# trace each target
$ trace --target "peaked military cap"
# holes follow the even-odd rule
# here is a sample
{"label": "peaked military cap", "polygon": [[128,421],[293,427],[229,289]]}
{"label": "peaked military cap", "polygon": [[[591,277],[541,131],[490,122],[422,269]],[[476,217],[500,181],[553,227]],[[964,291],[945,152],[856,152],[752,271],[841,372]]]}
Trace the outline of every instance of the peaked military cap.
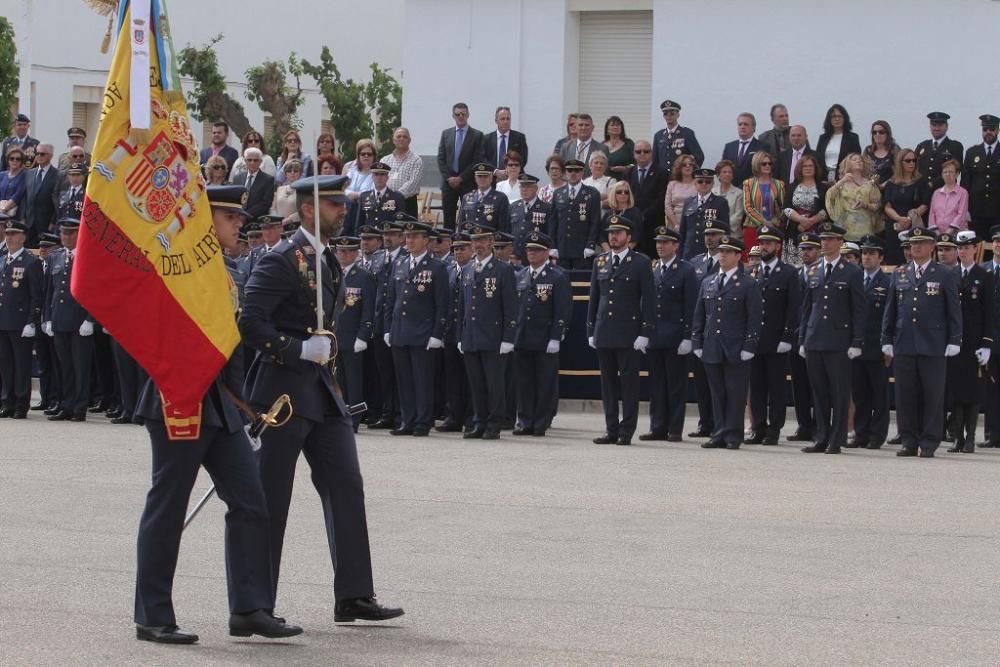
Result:
{"label": "peaked military cap", "polygon": [[956,236],[956,242],[958,246],[968,246],[977,244],[979,240],[975,231],[971,230],[964,230],[958,232]]}
{"label": "peaked military cap", "polygon": [[730,231],[728,226],[717,220],[705,221],[703,233],[705,234],[712,233],[719,233],[726,234]]}
{"label": "peaked military cap", "polygon": [[210,205],[214,208],[219,208],[235,212],[245,217],[249,218],[249,214],[243,207],[247,200],[248,194],[245,187],[241,185],[207,185],[206,190]]}
{"label": "peaked military cap", "polygon": [[939,235],[935,244],[940,247],[948,247],[957,248],[957,240],[953,234],[945,232]]}
{"label": "peaked military cap", "polygon": [[841,226],[834,222],[826,221],[819,226],[819,239],[828,238],[843,238],[846,234],[846,230]]}
{"label": "peaked military cap", "polygon": [[761,257],[761,249],[759,245],[753,245],[748,252],[748,257]]}
{"label": "peaked military cap", "polygon": [[859,245],[854,242],[849,241],[845,242],[840,251],[840,255],[847,255],[852,254],[861,257],[861,249]]}
{"label": "peaked military cap", "polygon": [[539,178],[533,175],[525,173],[523,173],[519,176],[518,181],[520,185],[537,185],[539,182]]}
{"label": "peaked military cap", "polygon": [[552,240],[548,235],[538,231],[533,231],[527,236],[525,246],[528,248],[548,250],[552,247]]}
{"label": "peaked military cap", "polygon": [[404,233],[420,233],[429,234],[432,228],[428,224],[415,220],[408,220],[403,222],[401,228]]}
{"label": "peaked military cap", "polygon": [[680,237],[679,232],[668,227],[669,226],[662,225],[655,229],[654,241],[678,241],[679,243]]}
{"label": "peaked military cap", "polygon": [[344,235],[332,238],[329,244],[338,250],[358,250],[360,247],[360,238],[352,236],[342,236]]}
{"label": "peaked military cap", "polygon": [[660,108],[662,112],[673,111],[681,111],[681,105],[673,100],[666,99],[660,104]]}
{"label": "peaked military cap", "polygon": [[5,233],[13,234],[14,233],[27,233],[27,228],[26,224],[21,221],[17,220],[13,220],[6,225]]}
{"label": "peaked military cap", "polygon": [[979,116],[981,123],[981,127],[984,129],[988,128],[997,129],[1000,125],[1000,117],[990,114],[986,114]]}
{"label": "peaked military cap", "polygon": [[493,237],[495,230],[490,226],[477,222],[473,223],[465,223],[464,230],[472,239],[489,237]]}
{"label": "peaked military cap", "polygon": [[18,122],[24,122],[31,123],[30,118],[26,115],[22,113],[18,113],[15,117],[15,121]]}
{"label": "peaked military cap", "polygon": [[479,163],[474,166],[474,175],[479,176],[492,176],[493,172],[493,168],[489,164],[483,163]]}
{"label": "peaked military cap", "polygon": [[39,242],[39,247],[52,247],[61,245],[61,240],[57,234],[49,232],[45,232],[40,235]]}
{"label": "peaked military cap", "polygon": [[68,137],[81,137],[86,138],[87,134],[85,130],[79,127],[72,127],[68,129],[67,134]]}
{"label": "peaked military cap", "polygon": [[820,247],[820,237],[814,232],[803,232],[798,235],[798,248],[809,247]]}
{"label": "peaked military cap", "polygon": [[910,230],[908,235],[908,239],[911,243],[916,242],[933,242],[936,240],[937,236],[933,230],[919,228],[915,228]]}
{"label": "peaked military cap", "polygon": [[238,241],[241,242],[248,242],[248,236],[247,232],[242,229],[238,230]]}
{"label": "peaked military cap", "polygon": [[607,230],[610,231],[626,231],[631,232],[634,227],[633,223],[630,219],[623,215],[612,215],[609,219]]}
{"label": "peaked military cap", "polygon": [[585,167],[584,163],[580,160],[576,159],[570,159],[565,162],[565,170],[583,170]]}
{"label": "peaked military cap", "polygon": [[946,122],[950,119],[950,115],[944,112],[936,111],[927,114],[927,118],[933,123],[942,123]]}
{"label": "peaked military cap", "polygon": [[468,233],[462,232],[455,232],[452,236],[452,243],[453,247],[458,246],[460,247],[469,245],[471,242],[471,238]]}
{"label": "peaked military cap", "polygon": [[371,225],[363,225],[359,230],[359,235],[361,239],[368,238],[381,238],[381,232],[379,228],[375,226]]}
{"label": "peaked military cap", "polygon": [[724,235],[720,241],[719,250],[730,250],[732,251],[743,252],[745,247],[742,240],[734,236]]}
{"label": "peaked military cap", "polygon": [[783,242],[784,238],[782,231],[775,227],[766,224],[759,227],[757,236],[758,240],[769,240],[779,242]]}
{"label": "peaked military cap", "polygon": [[67,169],[67,175],[86,175],[87,169],[85,165],[81,163],[75,163],[70,165]]}
{"label": "peaked military cap", "polygon": [[373,164],[370,168],[371,173],[376,174],[387,174],[391,171],[391,167],[387,164],[383,162],[379,161]]}
{"label": "peaked military cap", "polygon": [[694,171],[694,178],[714,178],[716,174],[714,170],[710,168],[699,168]]}
{"label": "peaked military cap", "polygon": [[[266,227],[281,226],[283,223],[284,217],[276,215],[266,214],[258,217],[256,220],[256,224],[262,228]],[[242,187],[240,186],[232,186],[235,187]]]}
{"label": "peaked military cap", "polygon": [[58,220],[58,223],[60,230],[70,230],[74,231],[79,229],[80,224],[80,220],[76,218],[69,217],[65,217]]}
{"label": "peaked military cap", "polygon": [[298,179],[290,185],[297,195],[307,195],[313,193],[316,188],[320,198],[335,202],[341,202],[345,203],[349,201],[344,190],[349,181],[348,176],[326,175],[316,175]]}
{"label": "peaked military cap", "polygon": [[861,251],[868,250],[876,250],[880,252],[884,252],[884,245],[877,235],[869,234],[861,238],[859,243]]}
{"label": "peaked military cap", "polygon": [[512,245],[513,241],[513,236],[505,232],[497,231],[494,234],[495,246],[500,247],[504,247],[508,245]]}
{"label": "peaked military cap", "polygon": [[995,225],[990,228],[990,235],[992,240],[1000,240],[1000,225]]}

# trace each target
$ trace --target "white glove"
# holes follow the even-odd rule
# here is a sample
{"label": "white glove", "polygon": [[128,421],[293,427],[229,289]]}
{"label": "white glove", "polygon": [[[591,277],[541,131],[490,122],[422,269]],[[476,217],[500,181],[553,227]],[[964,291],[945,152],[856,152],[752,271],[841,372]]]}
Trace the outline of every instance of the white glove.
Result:
{"label": "white glove", "polygon": [[460,354],[464,354],[461,341],[458,343],[457,344],[457,348]]}
{"label": "white glove", "polygon": [[633,349],[642,353],[645,354],[647,348],[649,343],[648,337],[642,336],[638,336],[635,340],[633,344]]}
{"label": "white glove", "polygon": [[550,258],[559,260],[559,252],[557,249],[553,248],[549,250],[549,254]]}
{"label": "white glove", "polygon": [[847,355],[850,360],[854,360],[861,356],[862,352],[861,348],[857,347],[849,347],[847,351]]}
{"label": "white glove", "polygon": [[560,341],[552,339],[548,343],[546,349],[546,354],[558,354],[560,350]]}
{"label": "white glove", "polygon": [[508,354],[513,351],[514,347],[514,343],[505,342],[501,342],[499,350],[500,355],[504,355]]}
{"label": "white glove", "polygon": [[805,345],[800,345],[798,349],[798,353],[801,358],[805,359],[806,357],[806,350],[804,346]]}
{"label": "white glove", "polygon": [[439,349],[444,347],[443,340],[433,337],[429,337],[426,349],[429,350],[435,349]]}
{"label": "white glove", "polygon": [[682,340],[677,349],[677,354],[682,356],[691,353],[692,349],[692,341],[689,339]]}
{"label": "white glove", "polygon": [[596,349],[595,339],[593,336],[589,336],[587,340],[588,344],[592,349]]}
{"label": "white glove", "polygon": [[332,342],[330,338],[323,336],[314,335],[302,342],[300,355],[300,359],[322,365],[327,363],[330,359],[332,348]]}
{"label": "white glove", "polygon": [[792,347],[790,343],[784,342],[779,342],[776,351],[779,355],[791,351]]}
{"label": "white glove", "polygon": [[251,447],[252,451],[258,451],[262,445],[261,440],[259,436],[255,438],[250,436],[251,424],[246,424],[242,427],[247,437],[249,443]]}
{"label": "white glove", "polygon": [[590,248],[585,248],[584,251],[584,258],[588,258],[592,257],[596,254],[594,250]]}
{"label": "white glove", "polygon": [[945,357],[952,357],[958,355],[960,351],[960,346],[956,345],[947,345],[945,351]]}
{"label": "white glove", "polygon": [[43,323],[42,330],[46,335],[50,337],[54,336],[51,320]]}
{"label": "white glove", "polygon": [[94,327],[92,322],[84,320],[80,326],[79,331],[79,336],[87,337],[93,335],[94,331]]}
{"label": "white glove", "polygon": [[367,342],[359,338],[356,338],[353,349],[354,349],[354,353],[358,354],[364,352],[368,347]]}
{"label": "white glove", "polygon": [[34,324],[29,323],[24,326],[21,335],[22,338],[31,338],[35,337],[36,331]]}
{"label": "white glove", "polygon": [[698,359],[701,359],[703,354],[703,350],[701,349],[695,349],[694,348],[693,353]]}
{"label": "white glove", "polygon": [[389,334],[388,332],[383,335],[383,339],[384,343],[386,346],[390,346],[390,332]]}
{"label": "white glove", "polygon": [[894,350],[893,345],[889,344],[887,345],[883,345],[881,348],[882,353],[886,356],[890,357],[894,357]]}
{"label": "white glove", "polygon": [[748,351],[744,350],[740,352],[741,361],[746,362],[752,360],[755,356],[753,352]]}
{"label": "white glove", "polygon": [[984,347],[976,350],[975,355],[979,364],[983,366],[987,366],[990,359],[991,353],[991,349],[988,347]]}

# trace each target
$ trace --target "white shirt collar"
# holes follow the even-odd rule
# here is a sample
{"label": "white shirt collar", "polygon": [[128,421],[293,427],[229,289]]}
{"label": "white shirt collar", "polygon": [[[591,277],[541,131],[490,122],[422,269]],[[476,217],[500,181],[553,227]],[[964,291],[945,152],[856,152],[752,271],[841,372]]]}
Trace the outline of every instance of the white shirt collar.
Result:
{"label": "white shirt collar", "polygon": [[315,248],[320,245],[315,235],[308,230],[304,227],[299,227],[299,228],[311,246]]}
{"label": "white shirt collar", "polygon": [[537,200],[537,195],[536,197],[531,199],[532,200],[525,200],[525,207],[526,209],[530,209],[534,204]]}
{"label": "white shirt collar", "polygon": [[[728,280],[732,278],[734,274],[738,271],[739,267],[739,265],[736,266],[728,271],[724,272],[725,279]],[[722,272],[720,271],[720,273],[724,273]]]}
{"label": "white shirt collar", "polygon": [[428,253],[425,251],[418,256],[411,256],[411,266],[415,266],[421,262]]}
{"label": "white shirt collar", "polygon": [[668,270],[677,259],[676,253],[670,260],[666,260],[660,259],[660,266]]}
{"label": "white shirt collar", "polygon": [[838,257],[832,261],[830,261],[823,257],[822,260],[824,263],[824,269],[826,269],[828,265],[830,269],[835,269],[841,260],[842,258]]}
{"label": "white shirt collar", "polygon": [[866,271],[865,273],[867,277],[872,279],[880,273],[882,272],[880,268],[874,270],[870,272]]}
{"label": "white shirt collar", "polygon": [[921,265],[918,265],[915,261],[913,262],[915,271],[918,268],[925,272],[928,267],[933,260],[933,258],[928,260],[928,261]]}
{"label": "white shirt collar", "polygon": [[17,258],[23,253],[25,248],[23,247],[18,250],[18,251],[11,253],[8,247],[7,252],[10,256],[10,260],[12,261]]}
{"label": "white shirt collar", "polygon": [[499,139],[509,135],[510,131],[505,132],[501,131],[498,129],[496,133],[499,141]]}
{"label": "white shirt collar", "polygon": [[543,262],[540,266],[536,268],[529,265],[528,267],[531,274],[536,277],[540,275],[544,272],[549,262]]}
{"label": "white shirt collar", "polygon": [[344,275],[348,274],[351,270],[357,264],[359,260],[356,260],[350,264],[341,268]]}
{"label": "white shirt collar", "polygon": [[394,250],[388,253],[389,259],[390,257],[390,262],[395,260],[399,255],[401,251],[402,247],[401,245]]}
{"label": "white shirt collar", "polygon": [[619,252],[612,252],[612,257],[618,256],[620,262],[624,260],[629,252],[629,248],[627,247]]}
{"label": "white shirt collar", "polygon": [[478,257],[473,258],[473,262],[479,261],[481,269],[485,269],[490,263],[495,255],[491,254],[483,260],[479,260]]}
{"label": "white shirt collar", "polygon": [[971,264],[967,266],[961,263],[961,260],[959,260],[959,265],[963,271],[967,271],[974,267],[976,264],[974,260]]}
{"label": "white shirt collar", "polygon": [[769,267],[772,271],[775,270],[778,264],[779,260],[776,255],[771,261],[766,263],[762,263],[762,267],[763,266]]}

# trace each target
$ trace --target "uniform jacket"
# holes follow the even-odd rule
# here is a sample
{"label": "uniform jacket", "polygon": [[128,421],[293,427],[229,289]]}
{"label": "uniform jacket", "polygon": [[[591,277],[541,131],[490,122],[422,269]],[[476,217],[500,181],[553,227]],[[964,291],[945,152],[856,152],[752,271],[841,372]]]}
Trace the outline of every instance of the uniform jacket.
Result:
{"label": "uniform jacket", "polygon": [[81,219],[85,192],[85,185],[81,185],[74,196],[70,193],[72,192],[71,186],[58,194],[57,216],[60,218],[67,217]]}
{"label": "uniform jacket", "polygon": [[461,199],[461,205],[458,213],[457,224],[459,229],[463,229],[463,225],[467,223],[474,223],[478,220],[485,220],[486,224],[498,231],[509,232],[510,228],[509,215],[509,201],[505,195],[499,192],[495,188],[491,188],[477,202],[478,190],[464,194]]}
{"label": "uniform jacket", "polygon": [[879,270],[865,290],[866,311],[861,360],[869,361],[882,360],[881,341],[882,323],[892,284],[891,274]]}
{"label": "uniform jacket", "polygon": [[762,319],[758,347],[761,354],[771,354],[776,352],[779,343],[784,342],[795,348],[798,343],[798,329],[800,322],[802,300],[800,286],[799,273],[796,268],[779,260],[769,275],[765,276],[763,265],[757,267],[752,274],[760,287],[762,295]]}
{"label": "uniform jacket", "polygon": [[649,346],[652,349],[676,349],[682,340],[690,340],[695,305],[698,298],[700,281],[691,264],[676,256],[669,268],[661,270],[661,259],[654,260],[652,267],[656,301],[655,323]]}
{"label": "uniform jacket", "polygon": [[821,351],[846,351],[850,347],[862,347],[866,313],[862,269],[839,258],[832,276],[825,276],[825,259],[808,269],[799,330],[799,343],[808,350]]}
{"label": "uniform jacket", "polygon": [[513,343],[517,319],[516,275],[512,266],[497,260],[495,256],[477,273],[475,269],[476,259],[471,260],[463,267],[461,275],[461,295],[457,317],[457,335],[464,352],[477,351],[499,351],[500,342]]}
{"label": "uniform jacket", "polygon": [[509,214],[509,233],[513,234],[515,252],[523,256],[525,240],[526,236],[534,231],[546,232],[549,227],[549,218],[551,210],[551,205],[537,197],[529,208],[527,202],[520,200],[510,205]]}
{"label": "uniform jacket", "polygon": [[757,352],[761,321],[761,292],[755,280],[740,266],[724,286],[720,288],[720,275],[718,271],[702,283],[693,318],[692,335],[693,350],[702,349],[701,363],[732,363],[741,361],[741,351]]}
{"label": "uniform jacket", "polygon": [[689,128],[678,125],[672,133],[665,127],[655,133],[652,144],[653,152],[653,164],[669,173],[672,165],[677,156],[684,154],[691,155],[700,168],[704,160],[704,154],[697,140],[694,132]]}
{"label": "uniform jacket", "polygon": [[918,160],[918,169],[924,176],[931,191],[939,187],[944,183],[940,175],[941,165],[951,159],[962,162],[964,153],[964,149],[961,143],[946,136],[939,143],[938,147],[935,151],[932,138],[920,142],[915,149]]}
{"label": "uniform jacket", "polygon": [[374,329],[374,315],[377,286],[376,278],[356,262],[344,276],[343,308],[337,318],[336,331],[339,343],[343,348],[352,350],[355,339],[360,339],[367,342],[372,340]]}
{"label": "uniform jacket", "polygon": [[992,159],[987,160],[986,151],[982,143],[972,146],[966,151],[961,180],[963,187],[969,192],[969,212],[974,218],[978,217],[1000,219],[1000,182],[994,184],[1000,177],[1000,142],[994,143]]}
{"label": "uniform jacket", "polygon": [[24,202],[24,219],[28,227],[34,229],[39,234],[47,231],[56,221],[56,208],[53,195],[59,178],[59,171],[54,165],[50,164],[41,183],[37,184],[38,167],[33,168],[27,174]]}
{"label": "uniform jacket", "polygon": [[453,347],[458,344],[458,323],[459,303],[462,297],[461,278],[463,267],[456,262],[450,262],[447,266],[449,285],[449,304],[448,315],[443,342],[447,345]]}
{"label": "uniform jacket", "polygon": [[578,191],[574,199],[570,199],[568,184],[556,190],[552,199],[548,235],[556,245],[560,259],[579,259],[584,257],[584,250],[596,246],[601,220],[601,206],[600,195],[596,189],[582,184],[577,185]]}
{"label": "uniform jacket", "polygon": [[917,281],[912,262],[893,271],[893,281],[883,320],[882,343],[894,345],[894,355],[911,355],[944,357],[946,345],[962,345],[962,315],[958,292],[959,273],[932,260],[921,279]]}
{"label": "uniform jacket", "polygon": [[719,267],[718,259],[711,257],[705,253],[686,260],[691,266],[699,283],[712,276],[718,273]]}
{"label": "uniform jacket", "polygon": [[93,318],[86,312],[71,293],[70,288],[74,260],[70,258],[68,249],[62,248],[52,253],[49,258],[49,270],[47,275],[43,321],[50,321],[54,332],[59,333],[76,332],[85,320],[93,322]]}
{"label": "uniform jacket", "polygon": [[694,196],[685,201],[682,212],[679,231],[680,237],[680,247],[677,253],[682,257],[687,259],[706,252],[704,237],[705,222],[718,221],[729,228],[730,212],[728,202],[725,197],[710,192],[700,207],[698,203],[698,195]]}
{"label": "uniform jacket", "polygon": [[29,249],[22,249],[17,257],[9,262],[6,250],[0,256],[0,331],[15,332],[20,333],[27,324],[34,324],[36,328],[36,335],[41,335],[39,330],[44,296],[44,276],[41,261]]}
{"label": "uniform jacket", "polygon": [[646,255],[630,250],[621,261],[617,269],[613,268],[612,252],[602,253],[595,260],[592,272],[587,321],[587,336],[594,337],[597,348],[631,348],[638,336],[652,337],[656,316],[656,297],[650,260]]}
{"label": "uniform jacket", "polygon": [[959,297],[961,302],[962,318],[962,351],[974,351],[984,347],[991,348],[994,342],[994,323],[996,303],[993,298],[994,281],[991,273],[978,265],[973,265],[964,280],[961,276],[961,268],[957,268],[958,274]]}
{"label": "uniform jacket", "polygon": [[[383,248],[373,253],[369,270],[375,276],[377,290],[375,308],[375,336],[380,339],[386,331],[385,324],[386,319],[384,306],[388,287],[391,281],[393,266],[390,253]],[[409,256],[405,248],[400,247],[396,255],[396,259]],[[360,261],[364,262],[363,257]]]}
{"label": "uniform jacket", "polygon": [[531,351],[544,351],[550,340],[561,341],[568,327],[572,311],[572,298],[569,280],[563,272],[547,263],[540,268],[537,279],[532,280],[530,265],[521,270],[517,277],[517,325],[513,341],[516,349]]}
{"label": "uniform jacket", "polygon": [[[245,343],[256,350],[257,354],[246,380],[246,393],[254,410],[267,410],[281,394],[289,393],[296,414],[312,421],[322,421],[329,413],[346,414],[344,403],[338,394],[329,367],[300,359],[302,341],[310,337],[317,324],[316,309],[316,256],[308,239],[300,228],[288,240],[280,242],[272,251],[261,256],[247,282],[243,309],[239,319],[239,327]],[[332,251],[326,251],[322,266],[324,329],[333,330],[339,300],[342,296],[342,275]]]}
{"label": "uniform jacket", "polygon": [[443,340],[449,309],[448,275],[445,263],[433,258],[429,250],[411,271],[409,256],[400,255],[391,268],[391,276],[386,287],[384,307],[384,331],[391,334],[392,347],[409,346],[425,346],[431,337]]}
{"label": "uniform jacket", "polygon": [[359,198],[359,213],[358,227],[365,225],[377,226],[384,221],[393,219],[398,212],[405,211],[406,203],[406,198],[399,192],[386,188],[384,192],[379,196],[375,190],[370,190],[362,192]]}

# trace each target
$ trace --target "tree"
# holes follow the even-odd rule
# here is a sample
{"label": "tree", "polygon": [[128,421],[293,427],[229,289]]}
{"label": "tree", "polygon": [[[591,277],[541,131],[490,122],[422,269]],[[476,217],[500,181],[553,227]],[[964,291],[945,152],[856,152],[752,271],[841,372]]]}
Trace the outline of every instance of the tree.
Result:
{"label": "tree", "polygon": [[8,137],[12,132],[12,114],[8,112],[13,108],[19,85],[19,70],[16,57],[15,35],[12,24],[4,17],[0,16],[0,137]]}
{"label": "tree", "polygon": [[189,44],[178,53],[179,74],[194,79],[194,87],[188,94],[187,107],[195,119],[201,121],[212,121],[221,120],[227,123],[234,133],[241,137],[252,128],[242,105],[228,94],[225,79],[219,69],[217,57],[213,47],[224,38],[221,32],[200,48],[195,48]]}
{"label": "tree", "polygon": [[401,87],[388,69],[381,68],[377,63],[371,63],[372,79],[366,84],[343,78],[328,47],[323,46],[318,66],[303,60],[302,65],[303,72],[316,80],[329,109],[340,152],[346,159],[353,159],[357,140],[371,137],[375,142],[379,153],[383,152],[382,147],[391,141],[392,132],[401,123]]}
{"label": "tree", "polygon": [[[261,110],[269,114],[273,120],[272,131],[268,141],[267,152],[272,155],[278,155],[282,152],[284,135],[291,130],[298,130],[302,124],[295,114],[303,99],[300,78],[303,73],[303,67],[293,51],[289,57],[287,63],[276,61],[267,61],[246,71],[247,82],[248,86],[246,95],[249,100],[257,103]],[[295,78],[294,90],[287,82],[288,74]]]}

